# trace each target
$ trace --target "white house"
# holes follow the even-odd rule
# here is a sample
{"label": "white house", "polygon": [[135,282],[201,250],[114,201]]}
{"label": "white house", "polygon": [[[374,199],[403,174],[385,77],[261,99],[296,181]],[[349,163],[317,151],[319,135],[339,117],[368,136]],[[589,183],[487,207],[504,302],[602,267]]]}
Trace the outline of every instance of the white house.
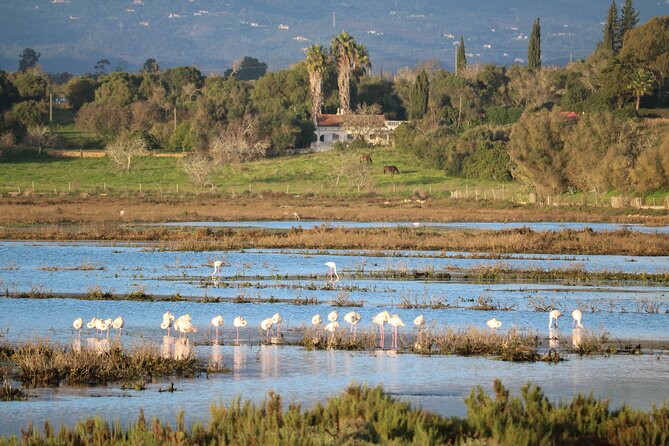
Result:
{"label": "white house", "polygon": [[[311,144],[312,151],[327,151],[332,149],[337,142],[348,142],[352,141],[361,134],[364,134],[367,140],[371,143],[377,145],[386,145],[390,143],[390,136],[395,129],[404,121],[392,120],[385,120],[384,115],[374,115],[370,116],[358,115],[326,114],[317,115],[315,133],[316,141]],[[353,118],[360,117],[365,120],[360,123],[346,126],[346,121],[347,117]],[[370,122],[369,128],[364,128],[364,122]],[[354,129],[357,125],[358,129]]]}

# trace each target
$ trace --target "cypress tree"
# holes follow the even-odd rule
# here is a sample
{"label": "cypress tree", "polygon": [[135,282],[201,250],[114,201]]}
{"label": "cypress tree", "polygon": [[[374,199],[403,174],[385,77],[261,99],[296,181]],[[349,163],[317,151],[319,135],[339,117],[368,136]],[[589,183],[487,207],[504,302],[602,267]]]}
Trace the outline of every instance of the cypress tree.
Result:
{"label": "cypress tree", "polygon": [[540,21],[538,17],[533,24],[533,29],[530,38],[528,50],[528,67],[531,69],[540,69],[541,65]]}
{"label": "cypress tree", "polygon": [[618,15],[615,0],[612,0],[608,13],[607,20],[603,30],[603,34],[602,47],[613,54],[617,49],[618,19]]}
{"label": "cypress tree", "polygon": [[458,48],[456,64],[456,75],[462,73],[466,69],[467,61],[466,62],[465,47],[463,37],[462,35],[461,38],[460,43]]}
{"label": "cypress tree", "polygon": [[427,112],[429,93],[429,82],[427,74],[423,69],[417,76],[412,88],[408,113],[411,120],[421,119]]}
{"label": "cypress tree", "polygon": [[625,0],[624,4],[621,11],[621,16],[619,24],[618,37],[617,45],[618,43],[618,49],[622,48],[623,42],[624,37],[626,32],[634,28],[638,24],[639,18],[639,12],[634,9],[633,0]]}

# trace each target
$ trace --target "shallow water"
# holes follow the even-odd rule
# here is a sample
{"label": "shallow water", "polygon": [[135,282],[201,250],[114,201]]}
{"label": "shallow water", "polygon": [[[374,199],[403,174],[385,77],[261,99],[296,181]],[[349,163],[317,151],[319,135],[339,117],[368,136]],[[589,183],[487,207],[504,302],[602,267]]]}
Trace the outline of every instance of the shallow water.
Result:
{"label": "shallow water", "polygon": [[36,397],[24,402],[1,403],[0,434],[17,433],[31,420],[40,427],[47,418],[57,426],[61,423],[71,424],[84,415],[97,415],[126,422],[135,420],[141,407],[148,418],[155,416],[174,423],[176,411],[184,409],[188,421],[196,419],[206,422],[211,403],[229,403],[236,395],[259,403],[270,389],[281,394],[285,402],[295,401],[309,407],[329,396],[338,394],[354,380],[373,385],[382,384],[388,392],[417,406],[447,415],[465,416],[466,410],[464,399],[475,385],[481,385],[487,392],[491,392],[493,379],[499,379],[515,393],[528,381],[540,386],[552,401],[569,400],[576,392],[593,393],[596,397],[609,399],[613,408],[623,404],[646,409],[669,398],[669,358],[665,356],[658,360],[653,355],[586,358],[573,357],[559,364],[502,362],[481,357],[425,356],[379,352],[307,351],[299,347],[199,346],[194,348],[197,356],[224,363],[233,372],[194,379],[173,381],[179,391],[172,393],[160,393],[157,389],[168,387],[168,382],[150,384],[145,391],[123,391],[117,386],[86,388],[63,387],[56,389],[40,389],[29,392]]}
{"label": "shallow water", "polygon": [[669,226],[660,226],[654,227],[636,224],[562,222],[362,222],[348,221],[292,220],[276,221],[227,221],[223,222],[209,221],[175,222],[159,223],[154,225],[161,226],[212,227],[257,228],[279,230],[287,230],[293,228],[299,228],[310,229],[322,226],[341,228],[367,228],[390,227],[422,227],[442,229],[468,229],[491,230],[503,230],[523,228],[528,228],[534,231],[559,231],[567,229],[576,230],[591,229],[596,232],[605,231],[614,231],[625,229],[636,232],[651,233],[669,233]]}
{"label": "shallow water", "polygon": [[[160,393],[170,382],[153,383],[143,392],[120,390],[120,385],[30,390],[32,397],[26,402],[0,403],[0,434],[17,433],[32,419],[39,427],[45,421],[72,423],[84,414],[132,422],[143,407],[147,415],[174,421],[177,410],[184,409],[188,419],[206,420],[211,402],[229,402],[237,395],[260,402],[269,390],[278,391],[286,401],[294,400],[308,406],[341,392],[352,380],[383,385],[387,391],[416,405],[450,415],[465,415],[464,398],[477,383],[490,392],[495,377],[516,392],[527,380],[541,386],[552,400],[569,399],[575,392],[593,392],[598,397],[609,398],[614,406],[624,403],[645,409],[669,397],[669,357],[652,355],[585,358],[573,357],[559,364],[514,364],[480,357],[426,356],[381,352],[308,351],[294,346],[259,346],[261,320],[279,311],[284,321],[281,329],[288,339],[301,339],[301,330],[316,312],[324,318],[336,300],[362,301],[363,306],[353,308],[361,314],[360,331],[374,330],[370,319],[383,308],[399,314],[407,324],[402,334],[413,333],[411,321],[422,313],[432,329],[482,327],[492,316],[503,321],[502,332],[514,327],[548,338],[547,314],[532,310],[539,304],[552,304],[566,310],[560,321],[561,337],[571,336],[569,311],[577,307],[584,310],[583,322],[588,332],[623,339],[669,340],[669,287],[617,284],[604,285],[574,285],[564,281],[552,283],[525,281],[480,283],[458,279],[433,281],[373,279],[360,274],[368,271],[463,268],[504,264],[511,268],[580,268],[590,271],[667,272],[668,257],[515,255],[503,260],[478,258],[467,253],[276,250],[251,250],[216,253],[155,251],[152,244],[0,242],[0,289],[11,292],[87,293],[93,287],[122,294],[142,289],[148,294],[193,296],[191,301],[172,302],[58,299],[0,299],[0,340],[16,342],[38,337],[69,345],[77,337],[70,325],[75,318],[124,316],[126,325],[121,341],[127,346],[144,342],[157,343],[174,354],[184,354],[186,346],[177,344],[158,327],[166,309],[178,316],[189,312],[198,329],[188,345],[197,357],[229,366],[233,373],[176,381],[177,393]],[[419,301],[437,299],[459,307],[448,309],[406,309],[399,306],[403,300]],[[336,289],[327,288],[324,262],[336,260],[341,278]],[[226,345],[210,345],[214,335],[208,324],[216,314],[223,314],[226,324],[219,339]],[[470,308],[480,296],[496,304],[513,307],[513,311],[477,311]],[[250,325],[240,333],[241,346],[230,346],[236,337],[230,321],[242,314]],[[224,257],[222,286],[212,286],[210,263]],[[659,305],[662,311],[652,314],[642,309],[644,303]],[[100,346],[97,342],[84,331],[81,344]],[[298,305],[295,300],[315,299],[316,304]],[[232,301],[241,296],[249,301],[243,304]],[[336,308],[342,316],[349,307]],[[222,302],[200,302],[205,298]]]}
{"label": "shallow water", "polygon": [[[3,300],[3,313],[0,317],[0,328],[10,329],[10,335],[21,338],[37,330],[67,330],[72,319],[79,316],[129,317],[128,326],[140,331],[155,328],[168,307],[173,313],[190,312],[199,326],[206,326],[214,314],[221,313],[229,320],[241,313],[254,326],[277,310],[283,314],[286,325],[295,327],[307,323],[315,312],[330,312],[332,302],[343,299],[364,304],[356,310],[364,317],[361,326],[370,326],[371,317],[382,308],[391,308],[409,322],[420,313],[439,326],[466,327],[470,325],[482,326],[493,316],[503,321],[505,329],[512,326],[539,332],[546,331],[546,313],[535,311],[538,307],[552,305],[565,310],[563,325],[569,324],[568,312],[576,308],[584,310],[584,321],[589,328],[619,338],[644,339],[669,339],[666,327],[669,320],[669,287],[621,284],[603,285],[573,285],[568,282],[536,283],[529,281],[482,283],[455,279],[442,281],[399,280],[356,278],[357,272],[366,271],[428,269],[441,270],[453,266],[466,268],[499,264],[498,260],[452,258],[463,253],[447,253],[451,258],[422,258],[427,252],[401,252],[402,258],[343,251],[324,253],[314,251],[272,250],[235,251],[222,253],[228,264],[223,267],[223,282],[218,288],[212,284],[210,264],[220,253],[154,251],[149,244],[123,246],[83,243],[70,244],[5,242],[0,246],[0,288],[9,292],[86,293],[95,287],[120,294],[141,290],[148,294],[192,296],[196,300],[221,300],[217,303],[178,302],[140,303],[124,301],[34,300]],[[519,255],[503,261],[511,268],[563,268],[580,264],[587,270],[666,271],[669,257],[590,256],[560,257]],[[336,289],[327,288],[324,261],[336,259],[342,277]],[[438,301],[458,308],[442,309],[402,309],[402,302],[420,303]],[[479,298],[515,311],[471,311]],[[152,316],[134,320],[130,314],[143,304],[140,314]],[[295,305],[296,301],[308,299],[319,305]],[[49,315],[38,321],[30,319],[35,312]],[[249,303],[234,303],[241,297]],[[651,306],[658,307],[658,313],[652,313]],[[289,278],[296,275],[312,279]]]}

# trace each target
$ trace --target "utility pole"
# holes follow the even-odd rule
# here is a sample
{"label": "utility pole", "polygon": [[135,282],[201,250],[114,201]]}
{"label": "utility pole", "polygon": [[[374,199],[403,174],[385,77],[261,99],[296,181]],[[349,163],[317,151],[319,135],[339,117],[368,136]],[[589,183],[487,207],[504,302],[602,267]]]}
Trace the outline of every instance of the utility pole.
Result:
{"label": "utility pole", "polygon": [[333,10],[332,17],[332,25],[333,29],[336,29],[336,14]]}
{"label": "utility pole", "polygon": [[50,94],[49,113],[49,117],[50,127],[52,127],[53,115],[53,95],[51,92]]}
{"label": "utility pole", "polygon": [[174,129],[175,133],[177,129],[177,112],[176,105],[173,110]]}

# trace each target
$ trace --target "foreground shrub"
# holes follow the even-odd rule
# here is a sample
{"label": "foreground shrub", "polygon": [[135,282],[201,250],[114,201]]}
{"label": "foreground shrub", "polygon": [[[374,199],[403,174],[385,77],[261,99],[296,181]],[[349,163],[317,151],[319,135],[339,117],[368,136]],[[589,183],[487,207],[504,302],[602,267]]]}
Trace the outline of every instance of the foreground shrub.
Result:
{"label": "foreground shrub", "polygon": [[136,422],[123,427],[118,422],[113,424],[98,417],[82,420],[71,428],[64,426],[57,432],[46,422],[43,434],[31,425],[22,432],[22,437],[0,438],[0,445],[36,444],[83,445],[114,444],[176,444],[338,445],[394,444],[399,445],[472,444],[519,445],[542,444],[597,444],[606,445],[629,444],[660,445],[669,442],[669,407],[665,406],[646,412],[623,407],[617,410],[610,410],[607,402],[579,394],[569,403],[552,404],[538,387],[528,384],[522,388],[520,396],[511,397],[509,391],[498,381],[494,382],[495,398],[488,395],[477,386],[466,400],[468,410],[466,418],[446,417],[412,407],[389,396],[379,387],[374,388],[352,384],[342,395],[328,399],[324,405],[318,404],[312,410],[304,410],[297,404],[285,405],[280,396],[271,392],[262,404],[242,403],[238,397],[228,406],[212,405],[208,426],[196,423],[186,427],[183,411],[178,414],[175,427],[154,418],[149,426],[141,410]]}

